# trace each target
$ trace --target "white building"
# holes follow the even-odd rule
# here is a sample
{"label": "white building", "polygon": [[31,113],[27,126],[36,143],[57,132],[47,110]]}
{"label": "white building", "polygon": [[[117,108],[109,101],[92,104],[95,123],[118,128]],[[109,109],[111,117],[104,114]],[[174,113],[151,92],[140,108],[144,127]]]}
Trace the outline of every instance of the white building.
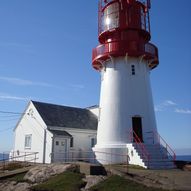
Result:
{"label": "white building", "polygon": [[[44,163],[59,162],[69,160],[76,158],[80,159],[81,158],[85,159],[87,158],[91,158],[92,151],[91,148],[95,145],[96,141],[97,125],[96,106],[85,109],[70,107],[38,102],[34,101],[30,101],[24,113],[16,126],[14,130],[15,139],[13,149],[17,156],[22,156],[22,153],[27,153],[38,152],[38,158],[35,162]],[[20,159],[24,161],[24,157]]]}

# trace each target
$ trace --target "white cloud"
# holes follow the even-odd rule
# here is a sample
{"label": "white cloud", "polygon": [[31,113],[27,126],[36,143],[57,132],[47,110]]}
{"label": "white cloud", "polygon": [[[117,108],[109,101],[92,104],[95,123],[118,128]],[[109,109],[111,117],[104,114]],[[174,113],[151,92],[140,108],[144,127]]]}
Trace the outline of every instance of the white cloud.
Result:
{"label": "white cloud", "polygon": [[178,105],[176,103],[170,100],[165,100],[163,103],[163,105],[168,106]]}
{"label": "white cloud", "polygon": [[166,100],[161,103],[155,106],[155,111],[162,111],[166,110],[166,109],[174,106],[177,105],[176,103],[171,100]]}
{"label": "white cloud", "polygon": [[7,95],[0,95],[0,100],[14,100],[23,101],[27,101],[31,99],[26,97],[22,97]]}
{"label": "white cloud", "polygon": [[187,114],[191,114],[191,110],[189,109],[180,109],[176,108],[175,111],[177,113]]}
{"label": "white cloud", "polygon": [[54,85],[43,82],[36,82],[29,80],[22,79],[18,78],[8,77],[0,76],[0,80],[14,85],[25,86],[35,86],[50,87],[57,87],[55,86]]}
{"label": "white cloud", "polygon": [[165,111],[167,110],[172,112],[184,114],[191,114],[191,110],[189,109],[183,109],[175,108],[179,105],[178,104],[171,100],[166,100],[164,101],[159,104],[155,106],[155,110],[156,112]]}

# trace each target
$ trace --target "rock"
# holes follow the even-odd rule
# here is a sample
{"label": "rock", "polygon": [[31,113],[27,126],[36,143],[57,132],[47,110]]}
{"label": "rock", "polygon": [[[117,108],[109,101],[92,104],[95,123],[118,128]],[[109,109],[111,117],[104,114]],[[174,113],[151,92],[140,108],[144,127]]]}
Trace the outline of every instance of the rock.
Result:
{"label": "rock", "polygon": [[189,164],[188,164],[184,166],[183,170],[187,171],[191,171],[191,165]]}
{"label": "rock", "polygon": [[83,179],[83,181],[87,182],[86,187],[81,190],[87,190],[97,184],[105,180],[106,180],[107,177],[105,176],[99,176],[87,175],[86,178]]}
{"label": "rock", "polygon": [[16,185],[15,186],[13,191],[30,191],[30,189],[29,189],[31,185],[27,183],[19,183]]}
{"label": "rock", "polygon": [[29,191],[29,189],[30,185],[27,183],[20,183],[16,184],[18,183],[14,181],[5,181],[1,183],[0,184],[0,191]]}
{"label": "rock", "polygon": [[79,166],[74,164],[52,164],[48,165],[39,165],[29,170],[24,177],[24,180],[29,181],[33,183],[40,183],[46,181],[48,179],[52,176],[68,171],[77,172],[79,172]]}
{"label": "rock", "polygon": [[14,181],[6,181],[2,183],[0,183],[0,191],[30,191],[29,188],[31,185],[27,183],[20,183],[16,184],[18,183]]}
{"label": "rock", "polygon": [[0,184],[0,191],[13,191],[14,187],[14,185],[17,183],[14,181],[5,181],[1,183]]}

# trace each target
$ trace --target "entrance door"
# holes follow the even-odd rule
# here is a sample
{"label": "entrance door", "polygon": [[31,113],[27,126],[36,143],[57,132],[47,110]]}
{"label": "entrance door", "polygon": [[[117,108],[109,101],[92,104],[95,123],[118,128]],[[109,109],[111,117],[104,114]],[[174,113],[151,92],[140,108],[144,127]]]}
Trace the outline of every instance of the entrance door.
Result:
{"label": "entrance door", "polygon": [[53,157],[53,161],[56,162],[65,162],[67,159],[67,140],[66,138],[56,137],[54,139],[54,146]]}
{"label": "entrance door", "polygon": [[134,143],[136,138],[137,140],[137,135],[138,137],[141,143],[142,141],[143,143],[142,128],[142,121],[141,117],[133,117],[132,120],[133,131],[133,135],[134,141],[133,139]]}

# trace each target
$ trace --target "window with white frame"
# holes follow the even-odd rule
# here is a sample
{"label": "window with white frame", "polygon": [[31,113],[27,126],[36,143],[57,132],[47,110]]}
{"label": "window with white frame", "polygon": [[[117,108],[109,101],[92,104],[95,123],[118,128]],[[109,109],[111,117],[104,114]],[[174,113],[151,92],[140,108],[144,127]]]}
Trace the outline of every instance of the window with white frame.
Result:
{"label": "window with white frame", "polygon": [[25,144],[24,145],[26,149],[31,149],[32,137],[31,133],[30,135],[25,135]]}

